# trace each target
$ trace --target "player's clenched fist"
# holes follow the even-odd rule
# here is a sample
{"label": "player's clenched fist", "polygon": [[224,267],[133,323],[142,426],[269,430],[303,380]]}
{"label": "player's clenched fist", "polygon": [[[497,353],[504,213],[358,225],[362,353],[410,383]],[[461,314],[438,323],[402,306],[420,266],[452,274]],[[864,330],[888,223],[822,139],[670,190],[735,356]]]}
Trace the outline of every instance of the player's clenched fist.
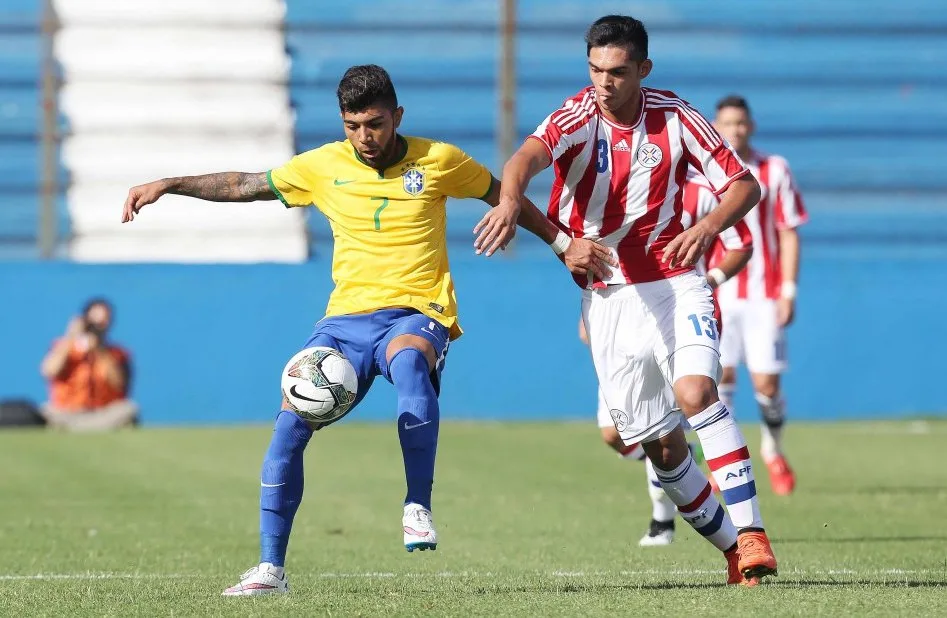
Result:
{"label": "player's clenched fist", "polygon": [[137,186],[130,189],[124,205],[122,219],[123,223],[133,221],[135,216],[143,207],[156,201],[166,192],[166,186],[164,181],[156,181],[146,184]]}

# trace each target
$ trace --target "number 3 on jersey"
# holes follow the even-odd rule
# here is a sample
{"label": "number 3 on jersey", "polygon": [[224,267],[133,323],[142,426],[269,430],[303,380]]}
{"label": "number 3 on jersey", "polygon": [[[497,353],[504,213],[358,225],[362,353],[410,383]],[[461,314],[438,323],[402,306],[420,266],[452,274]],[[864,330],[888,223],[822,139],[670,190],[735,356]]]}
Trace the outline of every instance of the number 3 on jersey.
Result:
{"label": "number 3 on jersey", "polygon": [[[697,316],[696,314],[692,314],[687,317],[691,322],[695,330],[696,335],[707,335],[711,340],[715,340],[718,338],[716,321],[712,315],[708,314]],[[706,327],[702,328],[701,320]]]}
{"label": "number 3 on jersey", "polygon": [[376,197],[372,197],[371,200],[374,201],[381,201],[381,203],[375,211],[374,214],[374,228],[376,231],[380,231],[381,224],[380,219],[381,212],[387,207],[389,202],[388,198]]}
{"label": "number 3 on jersey", "polygon": [[608,142],[604,139],[599,139],[596,145],[596,152],[597,156],[596,165],[596,171],[599,173],[607,172],[609,163],[608,154]]}

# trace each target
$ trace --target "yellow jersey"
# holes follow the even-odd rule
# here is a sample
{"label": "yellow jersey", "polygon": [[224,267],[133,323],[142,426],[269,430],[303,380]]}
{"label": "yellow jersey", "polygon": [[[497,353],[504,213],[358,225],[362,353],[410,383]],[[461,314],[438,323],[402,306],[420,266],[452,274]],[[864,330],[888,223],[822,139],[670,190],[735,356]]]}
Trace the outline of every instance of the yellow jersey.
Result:
{"label": "yellow jersey", "polygon": [[446,198],[484,198],[490,190],[492,175],[486,168],[454,145],[421,138],[397,136],[404,157],[384,170],[376,170],[365,163],[348,141],[334,142],[296,156],[283,166],[267,172],[270,187],[286,207],[316,206],[329,220],[335,242],[332,271],[335,287],[329,299],[326,316],[363,313],[389,308],[414,308],[448,328],[453,340],[463,334],[458,322],[455,290],[449,269],[446,239]]}

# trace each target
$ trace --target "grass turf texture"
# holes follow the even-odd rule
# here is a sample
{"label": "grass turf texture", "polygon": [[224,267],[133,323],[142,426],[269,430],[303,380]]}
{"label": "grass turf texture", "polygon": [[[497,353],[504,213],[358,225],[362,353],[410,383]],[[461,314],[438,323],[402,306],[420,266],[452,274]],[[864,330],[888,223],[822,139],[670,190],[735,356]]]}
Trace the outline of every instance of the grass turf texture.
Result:
{"label": "grass turf texture", "polygon": [[[724,586],[723,557],[678,519],[678,538],[670,548],[637,548],[650,515],[641,463],[621,461],[600,444],[594,424],[443,424],[433,511],[442,543],[436,552],[407,554],[401,544],[400,520],[404,481],[395,426],[348,424],[320,432],[311,442],[306,461],[306,496],[298,515],[288,557],[291,594],[282,597],[220,598],[219,593],[257,560],[258,472],[270,431],[267,427],[149,429],[95,437],[14,430],[0,434],[0,547],[0,615],[455,615],[947,615],[947,476],[939,458],[947,442],[947,422],[920,421],[896,423],[793,425],[789,430],[790,455],[799,477],[797,494],[786,498],[772,496],[763,464],[755,462],[763,512],[780,564],[780,576],[753,590]],[[754,427],[747,427],[753,449],[759,439]]]}

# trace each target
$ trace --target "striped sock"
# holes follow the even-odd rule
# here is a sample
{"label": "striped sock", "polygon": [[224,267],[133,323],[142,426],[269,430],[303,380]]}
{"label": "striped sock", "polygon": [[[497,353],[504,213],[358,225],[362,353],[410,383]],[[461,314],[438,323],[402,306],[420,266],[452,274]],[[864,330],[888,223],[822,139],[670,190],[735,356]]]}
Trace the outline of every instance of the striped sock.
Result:
{"label": "striped sock", "polygon": [[688,455],[687,459],[672,471],[654,470],[666,494],[677,506],[683,518],[700,534],[723,552],[732,548],[736,542],[737,531],[727,512],[717,500],[712,491],[709,483],[692,457]]}
{"label": "striped sock", "polygon": [[648,490],[652,503],[653,510],[652,519],[658,522],[673,522],[676,515],[676,506],[663,489],[652,462],[646,458],[645,463],[646,472],[648,483]]}
{"label": "striped sock", "polygon": [[738,529],[751,528],[762,529],[763,525],[759,507],[749,452],[742,433],[724,404],[718,401],[688,420],[701,442],[708,465],[720,489],[733,521]]}

